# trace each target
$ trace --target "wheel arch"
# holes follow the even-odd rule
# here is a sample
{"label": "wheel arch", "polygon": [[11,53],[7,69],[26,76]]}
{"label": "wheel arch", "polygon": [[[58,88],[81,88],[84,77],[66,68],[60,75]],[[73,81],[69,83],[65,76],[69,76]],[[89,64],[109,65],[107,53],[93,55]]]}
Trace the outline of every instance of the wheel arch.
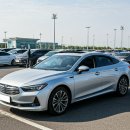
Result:
{"label": "wheel arch", "polygon": [[[67,85],[64,84],[58,85],[51,91],[51,93],[49,94],[48,103],[47,104],[49,104],[49,100],[52,93],[56,89],[60,87],[64,87],[69,93],[70,94],[70,104],[72,100],[72,93],[70,89]],[[47,106],[48,106],[48,105]],[[48,108],[48,107],[47,107]]]}
{"label": "wheel arch", "polygon": [[50,96],[54,90],[60,87],[63,87],[64,88],[69,92],[70,96],[70,100],[72,100],[72,94],[71,90],[67,85],[63,84],[56,86],[51,92],[49,96],[50,98]]}

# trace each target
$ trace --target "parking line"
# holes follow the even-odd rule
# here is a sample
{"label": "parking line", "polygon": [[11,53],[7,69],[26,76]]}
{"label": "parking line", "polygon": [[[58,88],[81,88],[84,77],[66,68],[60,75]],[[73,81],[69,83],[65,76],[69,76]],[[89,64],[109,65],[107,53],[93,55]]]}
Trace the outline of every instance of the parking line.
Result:
{"label": "parking line", "polygon": [[37,128],[41,130],[53,130],[51,129],[46,127],[33,122],[18,116],[12,114],[8,112],[4,111],[0,109],[0,114],[6,116],[10,117],[21,122],[29,125],[33,127]]}

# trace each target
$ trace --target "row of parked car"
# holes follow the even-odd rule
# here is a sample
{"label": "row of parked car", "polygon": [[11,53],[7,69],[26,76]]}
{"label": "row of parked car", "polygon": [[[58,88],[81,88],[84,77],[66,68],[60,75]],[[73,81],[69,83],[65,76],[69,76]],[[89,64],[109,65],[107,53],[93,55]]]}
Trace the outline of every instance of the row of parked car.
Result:
{"label": "row of parked car", "polygon": [[[0,49],[0,65],[14,65],[25,66],[27,64],[28,56],[28,49],[22,49],[10,48],[6,48],[4,49]],[[31,49],[30,52],[30,56],[31,66],[36,65],[34,64],[39,63],[49,57],[55,54],[60,53],[76,53],[74,52],[79,53],[85,53],[88,51],[76,50],[75,51],[69,50],[53,50],[55,51],[49,50],[35,49]],[[130,52],[128,51],[120,51],[122,50],[111,51],[97,50],[94,52],[98,52],[103,53],[110,55],[114,55],[117,58],[123,61],[125,61],[129,63],[130,63]]]}
{"label": "row of parked car", "polygon": [[[28,57],[28,50],[26,49],[16,49],[8,50],[8,52],[6,48],[5,50],[0,50],[0,64],[3,65],[7,65],[5,64],[10,65],[26,65]],[[36,64],[38,58],[42,56],[51,50],[32,49],[30,51],[30,58],[32,65]]]}
{"label": "row of parked car", "polygon": [[[27,64],[28,58],[28,49],[4,49],[0,50],[0,65],[14,65],[25,66]],[[31,61],[31,66],[36,65],[34,64],[39,63],[45,59],[55,54],[60,53],[64,53],[68,52],[73,53],[71,52],[75,53],[74,52],[80,53],[84,53],[84,52],[79,50],[79,51],[62,50],[54,50],[56,51],[49,50],[35,49],[31,49],[30,52],[29,60]]]}

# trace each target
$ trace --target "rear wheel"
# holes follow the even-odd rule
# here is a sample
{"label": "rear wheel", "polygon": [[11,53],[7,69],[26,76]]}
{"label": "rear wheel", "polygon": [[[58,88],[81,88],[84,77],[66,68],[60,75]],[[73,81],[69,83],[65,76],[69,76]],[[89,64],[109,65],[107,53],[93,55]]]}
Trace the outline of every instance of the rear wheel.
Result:
{"label": "rear wheel", "polygon": [[49,113],[55,115],[59,115],[65,113],[68,108],[70,104],[70,95],[68,91],[63,87],[59,87],[54,90],[53,91],[50,96],[48,104],[48,109]]}
{"label": "rear wheel", "polygon": [[117,87],[116,93],[120,96],[123,96],[127,94],[128,92],[129,82],[127,77],[126,76],[122,76],[119,80]]}

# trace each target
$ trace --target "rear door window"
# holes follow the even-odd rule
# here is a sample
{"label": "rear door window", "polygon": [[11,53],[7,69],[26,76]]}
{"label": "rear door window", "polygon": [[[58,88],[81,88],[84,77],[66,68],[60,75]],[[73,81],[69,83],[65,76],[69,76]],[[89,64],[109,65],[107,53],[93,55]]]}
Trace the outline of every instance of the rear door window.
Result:
{"label": "rear door window", "polygon": [[113,65],[113,62],[111,58],[106,56],[95,56],[95,63],[96,67],[101,67],[106,66]]}

